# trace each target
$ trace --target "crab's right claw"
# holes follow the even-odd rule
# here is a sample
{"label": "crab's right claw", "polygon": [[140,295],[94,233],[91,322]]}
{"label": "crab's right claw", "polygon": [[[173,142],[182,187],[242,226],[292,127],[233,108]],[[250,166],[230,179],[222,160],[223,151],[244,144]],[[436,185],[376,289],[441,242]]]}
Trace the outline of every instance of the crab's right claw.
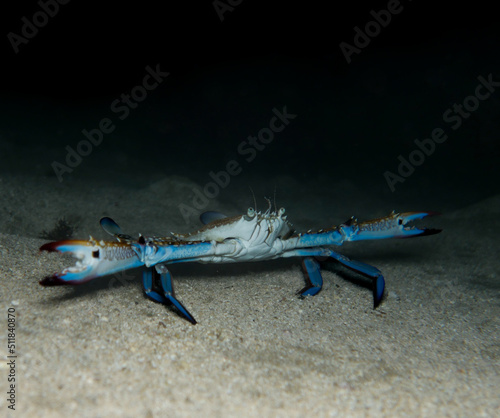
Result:
{"label": "crab's right claw", "polygon": [[443,229],[425,228],[418,228],[414,226],[408,226],[408,223],[413,221],[422,219],[429,216],[435,216],[441,214],[438,212],[433,212],[408,212],[402,213],[398,215],[398,223],[402,228],[400,237],[402,238],[418,236],[433,235],[441,232]]}
{"label": "crab's right claw", "polygon": [[45,244],[40,248],[40,251],[67,253],[73,256],[77,259],[76,263],[73,267],[68,267],[59,272],[46,277],[39,282],[44,286],[67,285],[74,285],[84,283],[96,278],[143,265],[130,245],[123,243],[74,240],[67,240],[65,241],[53,242]]}

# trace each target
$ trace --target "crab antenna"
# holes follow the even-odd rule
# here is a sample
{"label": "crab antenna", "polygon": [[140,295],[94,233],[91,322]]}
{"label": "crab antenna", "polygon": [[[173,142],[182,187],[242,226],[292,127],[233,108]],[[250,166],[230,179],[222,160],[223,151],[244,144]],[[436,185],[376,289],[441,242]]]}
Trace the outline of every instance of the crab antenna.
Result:
{"label": "crab antenna", "polygon": [[249,188],[252,194],[254,202],[254,207],[256,213],[257,211],[257,205],[255,195],[253,190],[250,185]]}
{"label": "crab antenna", "polygon": [[274,210],[277,214],[276,196],[276,184],[275,182],[274,191],[274,198],[273,196],[274,204]]}
{"label": "crab antenna", "polygon": [[268,203],[268,208],[266,212],[266,214],[269,214],[271,210],[272,206],[272,204],[270,198],[266,197],[264,197],[265,199]]}

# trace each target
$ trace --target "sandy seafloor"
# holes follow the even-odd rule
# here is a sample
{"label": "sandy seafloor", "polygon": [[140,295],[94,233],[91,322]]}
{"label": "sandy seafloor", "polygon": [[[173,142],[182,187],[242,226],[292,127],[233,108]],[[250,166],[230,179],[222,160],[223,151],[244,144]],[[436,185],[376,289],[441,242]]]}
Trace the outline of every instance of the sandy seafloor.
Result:
{"label": "sandy seafloor", "polygon": [[[417,49],[398,48],[397,54],[366,50],[356,63],[329,66],[329,60],[247,60],[180,77],[174,73],[122,122],[110,110],[110,102],[142,80],[144,69],[104,96],[86,100],[63,100],[17,96],[0,98],[0,234],[0,417],[254,417],[407,416],[500,417],[500,284],[499,275],[500,189],[498,185],[499,87],[456,130],[443,120],[443,113],[475,93],[481,76],[500,80],[495,32],[486,32],[473,43],[467,33]],[[384,302],[374,311],[372,294],[358,275],[332,262],[323,265],[324,289],[316,296],[300,300],[295,293],[305,285],[299,260],[223,265],[179,264],[172,266],[177,295],[198,321],[195,327],[168,307],[149,300],[143,294],[139,270],[99,279],[76,287],[41,287],[38,281],[74,262],[57,254],[40,253],[43,231],[50,232],[62,217],[74,226],[74,239],[107,238],[97,223],[102,216],[111,216],[131,236],[191,231],[200,225],[195,215],[186,224],[178,204],[192,204],[193,188],[203,189],[210,180],[209,171],[221,171],[232,158],[244,168],[205,208],[236,216],[255,204],[249,186],[253,187],[259,210],[268,208],[263,196],[276,196],[277,207],[283,206],[298,231],[337,225],[354,215],[363,220],[386,215],[393,211],[439,211],[443,215],[425,219],[422,224],[444,230],[441,234],[406,240],[389,240],[345,244],[340,252],[380,268],[386,279]],[[392,194],[382,174],[387,170],[397,171],[398,155],[407,156],[415,149],[414,138],[425,139],[439,126],[450,136]],[[104,117],[111,117],[117,128],[60,183],[51,167],[53,161],[64,162],[66,146],[77,147],[84,129],[95,128]],[[237,150],[240,143],[269,125],[275,108],[299,115],[248,164]],[[7,309],[16,311],[16,411],[7,410]],[[58,87],[71,90],[87,77],[83,69],[65,85]]]}
{"label": "sandy seafloor", "polygon": [[[49,230],[56,219],[71,215],[80,219],[76,237],[104,237],[98,226],[99,216],[112,215],[128,233],[188,230],[176,205],[190,194],[191,181],[181,177],[167,177],[144,188],[131,189],[117,186],[81,187],[75,182],[52,188],[53,181],[17,177],[0,180],[3,202],[1,226],[4,232],[17,227],[18,233],[0,234],[0,301],[4,319],[10,306],[15,308],[17,319],[17,411],[4,414],[6,377],[2,377],[0,404],[3,416],[131,416],[299,416],[498,416],[500,372],[498,251],[499,195],[428,220],[425,225],[444,228],[444,233],[418,239],[352,243],[341,248],[348,256],[377,266],[387,278],[384,302],[373,311],[371,291],[354,280],[358,276],[332,263],[323,267],[324,289],[317,296],[299,300],[295,294],[305,283],[298,260],[226,265],[189,264],[172,266],[177,294],[199,322],[195,327],[164,306],[143,297],[139,271],[99,279],[81,286],[44,288],[37,284],[41,278],[65,266],[64,256],[37,252],[45,240],[34,238],[34,231]],[[326,195],[284,178],[277,178],[275,183],[285,185],[278,204],[285,206],[296,229],[336,224],[348,216],[334,198],[346,189],[346,183],[334,184]],[[254,200],[246,189],[240,195],[231,195],[234,205],[213,200],[215,208],[234,215]],[[380,201],[363,201],[363,217],[379,216],[386,213]],[[153,206],[141,203],[151,195],[162,196]],[[0,338],[3,354],[7,339],[5,326]],[[1,364],[3,376],[7,372],[5,357]]]}

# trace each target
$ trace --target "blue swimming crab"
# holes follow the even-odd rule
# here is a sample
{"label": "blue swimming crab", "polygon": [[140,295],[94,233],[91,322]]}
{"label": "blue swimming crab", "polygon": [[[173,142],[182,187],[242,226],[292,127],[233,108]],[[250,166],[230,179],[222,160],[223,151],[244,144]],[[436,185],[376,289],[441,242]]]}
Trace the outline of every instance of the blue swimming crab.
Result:
{"label": "blue swimming crab", "polygon": [[48,243],[40,247],[42,251],[69,253],[77,259],[76,264],[41,280],[40,284],[45,286],[81,284],[96,278],[139,267],[143,268],[142,283],[146,295],[156,302],[175,306],[179,313],[194,325],[196,320],[176,297],[172,277],[167,266],[174,263],[196,262],[203,263],[230,263],[256,261],[293,257],[301,257],[307,285],[297,293],[302,297],[313,296],[322,290],[323,281],[320,270],[320,261],[330,258],[371,279],[375,309],[380,304],[384,293],[385,281],[381,271],[374,267],[359,261],[353,260],[331,249],[348,241],[353,241],[395,238],[406,238],[436,234],[442,230],[436,229],[418,228],[407,224],[436,213],[432,212],[418,212],[392,213],[385,217],[359,222],[353,217],[338,226],[296,234],[283,209],[271,211],[271,207],[264,213],[249,208],[245,214],[229,217],[217,212],[206,212],[199,217],[204,226],[196,231],[184,234],[174,233],[167,237],[141,236],[135,239],[124,233],[115,221],[108,217],[101,218],[100,225],[106,232],[114,237],[116,241],[78,240],[68,240]]}

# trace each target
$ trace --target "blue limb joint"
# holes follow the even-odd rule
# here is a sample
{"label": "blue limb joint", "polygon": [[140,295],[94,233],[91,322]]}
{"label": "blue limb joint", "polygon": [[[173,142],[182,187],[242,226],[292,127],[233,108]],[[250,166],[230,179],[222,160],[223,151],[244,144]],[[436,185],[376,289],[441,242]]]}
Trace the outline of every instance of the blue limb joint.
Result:
{"label": "blue limb joint", "polygon": [[336,260],[346,267],[363,275],[373,280],[373,286],[374,308],[379,305],[383,297],[385,286],[385,281],[381,272],[376,268],[365,263],[349,259],[348,257],[329,249],[324,248],[322,249],[304,249],[296,251],[296,255],[303,256],[303,267],[306,277],[307,286],[298,292],[302,297],[309,296],[313,296],[320,292],[322,287],[323,281],[320,270],[320,265],[316,257],[323,259],[332,258]]}
{"label": "blue limb joint", "polygon": [[162,264],[160,264],[153,267],[145,269],[143,272],[143,285],[145,293],[150,299],[163,304],[170,304],[174,305],[181,315],[193,324],[197,323],[194,318],[184,306],[175,296],[172,277],[166,266]]}
{"label": "blue limb joint", "polygon": [[306,286],[301,290],[297,293],[302,297],[313,296],[320,292],[323,284],[323,280],[321,275],[319,262],[312,257],[306,257],[302,260],[302,264],[306,279]]}

